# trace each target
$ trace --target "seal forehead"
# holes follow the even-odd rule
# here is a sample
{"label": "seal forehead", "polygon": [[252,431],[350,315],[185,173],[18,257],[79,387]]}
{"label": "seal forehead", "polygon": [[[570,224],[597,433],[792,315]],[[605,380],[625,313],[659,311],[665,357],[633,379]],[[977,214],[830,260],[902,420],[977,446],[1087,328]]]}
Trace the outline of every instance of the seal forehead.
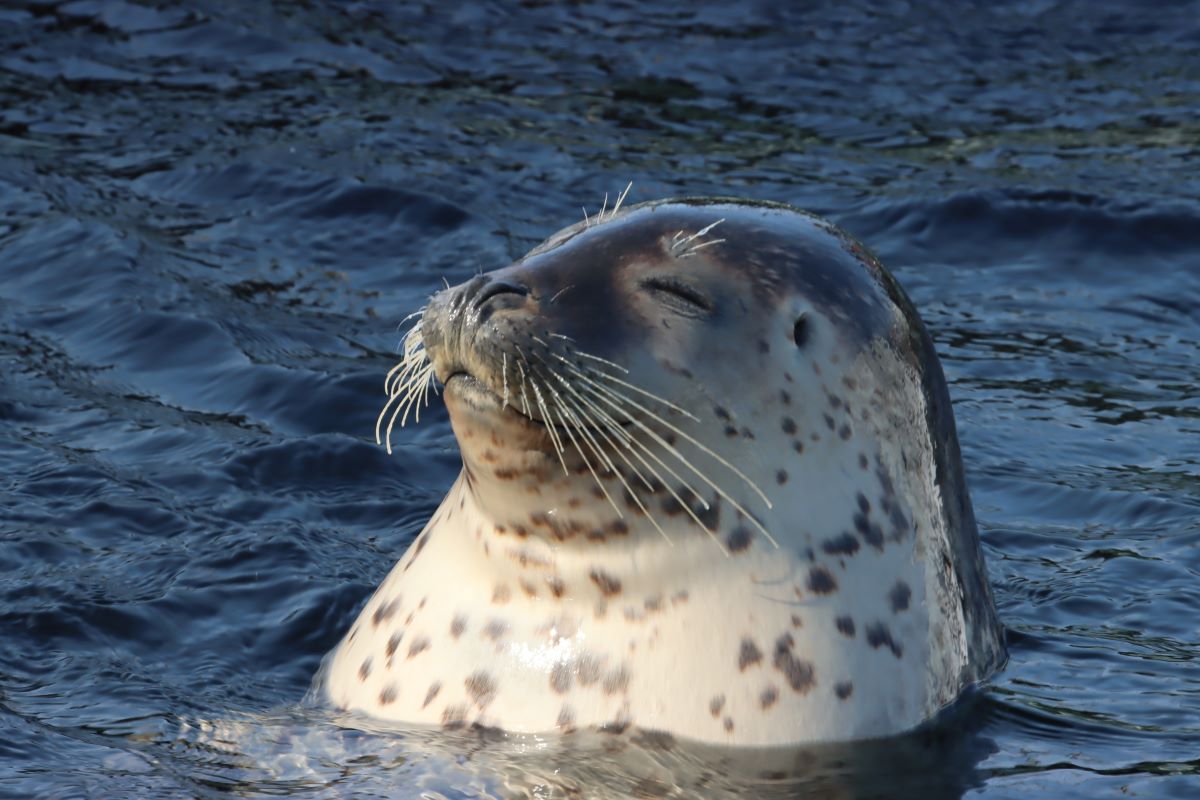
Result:
{"label": "seal forehead", "polygon": [[[580,224],[561,231],[533,250],[514,267],[536,279],[551,273],[555,284],[571,285],[599,306],[620,307],[620,302],[609,302],[619,290],[612,282],[613,271],[638,260],[652,266],[672,260],[668,245],[677,234],[690,235],[721,220],[707,238],[724,240],[704,249],[704,259],[749,286],[755,309],[774,307],[797,297],[836,319],[842,332],[859,343],[891,333],[900,306],[893,296],[894,288],[865,248],[837,227],[799,210],[777,204],[688,200],[654,202],[635,206],[612,221],[589,227]],[[686,274],[692,259],[678,259],[677,268]]]}

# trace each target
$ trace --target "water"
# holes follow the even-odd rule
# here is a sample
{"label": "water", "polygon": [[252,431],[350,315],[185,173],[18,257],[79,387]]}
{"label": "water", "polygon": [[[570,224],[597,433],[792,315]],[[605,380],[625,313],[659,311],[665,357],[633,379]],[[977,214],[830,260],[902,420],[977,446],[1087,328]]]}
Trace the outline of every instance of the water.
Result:
{"label": "water", "polygon": [[[796,12],[774,4],[560,4],[218,3],[189,4],[7,2],[0,10],[0,537],[0,795],[58,797],[473,795],[483,791],[552,796],[551,783],[644,796],[693,796],[732,787],[778,796],[1200,797],[1200,123],[1200,8],[1194,3],[978,3],[831,3]],[[1005,672],[941,728],[882,747],[800,754],[777,777],[709,755],[633,742],[618,754],[579,745],[397,736],[301,703],[320,661],[435,506],[458,467],[445,413],[436,408],[389,459],[370,439],[401,318],[441,285],[505,263],[634,180],[634,201],[679,194],[719,194],[786,201],[828,216],[873,246],[913,297],[935,338],[952,390],[970,485],[1012,657]]]}

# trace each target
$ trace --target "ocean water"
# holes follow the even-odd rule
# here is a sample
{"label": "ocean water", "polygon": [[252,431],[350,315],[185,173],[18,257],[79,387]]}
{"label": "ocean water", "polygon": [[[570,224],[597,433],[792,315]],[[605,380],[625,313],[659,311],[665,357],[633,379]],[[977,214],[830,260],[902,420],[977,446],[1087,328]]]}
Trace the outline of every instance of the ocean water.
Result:
{"label": "ocean water", "polygon": [[[1103,2],[715,4],[656,3],[116,2],[10,0],[0,6],[0,667],[0,797],[398,796],[637,797],[1200,798],[1200,4]],[[1006,669],[935,728],[893,741],[788,754],[785,764],[641,741],[612,743],[378,731],[304,699],[315,671],[452,482],[459,462],[444,411],[435,404],[389,458],[372,437],[402,318],[442,285],[506,263],[632,182],[631,200],[714,194],[784,201],[827,216],[872,246],[909,292],[934,336],[951,387],[967,473],[1011,657]]]}

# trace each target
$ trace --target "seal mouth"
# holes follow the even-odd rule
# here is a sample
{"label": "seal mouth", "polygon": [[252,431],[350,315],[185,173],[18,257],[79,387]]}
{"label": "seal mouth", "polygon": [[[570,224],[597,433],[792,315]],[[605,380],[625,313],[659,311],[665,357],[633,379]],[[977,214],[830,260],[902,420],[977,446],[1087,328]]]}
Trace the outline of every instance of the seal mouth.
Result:
{"label": "seal mouth", "polygon": [[545,428],[547,425],[546,421],[535,415],[531,407],[530,413],[525,413],[511,401],[515,398],[506,398],[496,391],[486,382],[467,370],[459,368],[455,370],[442,382],[445,392],[474,410],[481,412],[510,414],[524,421]]}

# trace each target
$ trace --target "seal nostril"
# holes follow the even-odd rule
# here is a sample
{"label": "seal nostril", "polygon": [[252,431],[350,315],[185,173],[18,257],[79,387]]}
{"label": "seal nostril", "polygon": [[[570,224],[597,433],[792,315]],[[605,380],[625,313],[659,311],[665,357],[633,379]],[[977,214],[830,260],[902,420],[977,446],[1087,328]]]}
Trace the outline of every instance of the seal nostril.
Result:
{"label": "seal nostril", "polygon": [[503,279],[491,281],[480,290],[472,305],[475,309],[479,309],[492,298],[504,294],[513,294],[523,297],[529,294],[528,288],[523,285]]}

